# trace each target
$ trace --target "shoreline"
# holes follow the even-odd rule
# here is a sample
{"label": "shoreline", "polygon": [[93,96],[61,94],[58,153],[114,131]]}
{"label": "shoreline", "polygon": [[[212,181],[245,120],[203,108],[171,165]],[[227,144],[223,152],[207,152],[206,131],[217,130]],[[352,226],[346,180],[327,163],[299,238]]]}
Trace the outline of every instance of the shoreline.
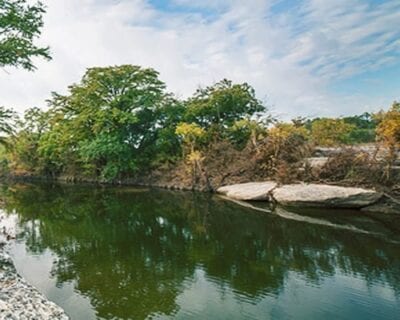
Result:
{"label": "shoreline", "polygon": [[200,186],[188,186],[183,183],[173,183],[157,182],[156,180],[149,178],[149,182],[143,182],[147,177],[142,178],[140,179],[130,178],[122,180],[118,180],[108,181],[95,179],[71,177],[65,176],[53,177],[29,175],[10,175],[6,176],[0,177],[0,181],[13,182],[32,182],[55,183],[74,185],[86,185],[109,186],[115,186],[148,187],[165,189],[170,190],[216,193],[216,190],[199,185]]}
{"label": "shoreline", "polygon": [[[2,181],[11,182],[20,182],[27,183],[32,182],[51,183],[55,183],[71,185],[88,185],[117,187],[123,186],[157,188],[169,190],[181,191],[210,193],[229,196],[225,191],[221,192],[222,189],[234,187],[243,186],[250,184],[258,184],[271,183],[276,185],[273,188],[267,189],[261,197],[255,198],[253,193],[249,198],[240,198],[230,197],[235,200],[254,201],[261,201],[288,207],[292,206],[297,207],[310,208],[314,207],[340,209],[356,209],[364,213],[368,212],[382,214],[400,214],[400,200],[397,193],[396,195],[386,188],[371,188],[365,189],[365,186],[356,184],[348,186],[340,184],[336,184],[316,182],[307,182],[299,181],[293,184],[280,184],[271,180],[256,182],[239,182],[222,186],[215,186],[203,185],[199,183],[196,185],[186,183],[177,179],[172,180],[160,179],[159,177],[150,175],[139,178],[132,178],[121,180],[107,181],[80,177],[64,176],[53,177],[29,175],[10,175],[1,177]],[[357,206],[335,205],[329,204],[329,198],[325,203],[319,199],[310,203],[299,201],[297,203],[292,201],[292,205],[280,201],[274,196],[272,191],[285,187],[298,186],[308,186],[336,187],[339,189],[364,189],[364,191],[372,191],[380,195],[373,201],[367,204]],[[350,200],[353,196],[349,194],[348,199],[342,197],[342,200]],[[255,190],[256,194],[260,195],[259,190]],[[338,200],[332,197],[333,202]],[[252,189],[250,193],[255,192]],[[286,198],[289,194],[286,192]],[[239,194],[242,193],[240,189]]]}
{"label": "shoreline", "polygon": [[[46,320],[50,319],[59,320],[66,320],[70,319],[63,309],[43,295],[38,289],[33,286],[17,272],[13,261],[8,252],[8,248],[9,244],[2,239],[0,243],[0,293],[0,319],[29,319]],[[4,230],[5,226],[0,222],[0,227]]]}

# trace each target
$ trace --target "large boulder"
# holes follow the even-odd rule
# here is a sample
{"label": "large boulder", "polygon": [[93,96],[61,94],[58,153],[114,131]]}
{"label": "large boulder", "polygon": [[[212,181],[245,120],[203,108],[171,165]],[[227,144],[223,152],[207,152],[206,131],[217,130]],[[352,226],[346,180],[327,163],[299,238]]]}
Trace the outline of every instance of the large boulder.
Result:
{"label": "large boulder", "polygon": [[277,185],[275,182],[267,181],[265,182],[253,182],[224,186],[217,189],[217,193],[223,194],[230,198],[238,200],[259,201],[266,201],[270,200],[270,196],[271,192]]}
{"label": "large boulder", "polygon": [[296,184],[292,185],[285,185],[279,188],[274,189],[272,193],[273,198],[280,204],[286,206],[318,207],[337,208],[361,208],[371,205],[377,201],[382,197],[382,194],[372,190],[325,185],[313,184]]}

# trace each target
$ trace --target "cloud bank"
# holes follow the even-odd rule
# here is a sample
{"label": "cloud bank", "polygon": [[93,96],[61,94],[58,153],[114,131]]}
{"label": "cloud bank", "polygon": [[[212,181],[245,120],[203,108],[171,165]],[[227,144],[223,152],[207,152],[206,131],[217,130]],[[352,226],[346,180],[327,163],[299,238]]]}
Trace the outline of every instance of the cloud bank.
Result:
{"label": "cloud bank", "polygon": [[255,87],[258,97],[271,106],[274,114],[286,118],[297,116],[321,116],[354,114],[386,107],[394,100],[400,98],[400,78],[396,70],[400,72],[400,1],[340,0],[335,1],[315,0],[294,1],[290,0],[250,0],[246,1],[208,0],[199,1],[179,0],[166,1],[158,0],[67,0],[48,0],[44,28],[40,43],[50,46],[53,58],[51,62],[41,61],[36,62],[38,70],[33,73],[12,69],[0,70],[0,104],[22,110],[34,106],[43,107],[52,90],[65,94],[68,84],[79,81],[87,67],[126,64],[136,64],[157,69],[162,80],[166,82],[169,90],[182,97],[190,96],[199,85],[208,85],[227,77],[237,82],[247,82]]}

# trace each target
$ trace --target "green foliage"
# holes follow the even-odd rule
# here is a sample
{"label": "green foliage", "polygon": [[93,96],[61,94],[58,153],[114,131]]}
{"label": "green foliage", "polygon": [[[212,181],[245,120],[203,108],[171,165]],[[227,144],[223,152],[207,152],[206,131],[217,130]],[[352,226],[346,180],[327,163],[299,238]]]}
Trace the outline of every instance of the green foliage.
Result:
{"label": "green foliage", "polygon": [[42,15],[45,11],[43,3],[39,2],[32,4],[25,0],[0,0],[0,67],[8,66],[21,67],[28,70],[36,69],[31,58],[40,57],[50,60],[49,47],[40,47],[34,44],[34,40],[39,36],[43,25]]}
{"label": "green foliage", "polygon": [[284,160],[288,162],[296,162],[300,160],[299,154],[301,154],[302,148],[308,141],[309,137],[309,131],[305,127],[301,126],[297,126],[293,124],[289,123],[278,123],[268,130],[268,138],[269,142],[268,146],[273,158],[274,158],[272,162],[280,160]]}
{"label": "green foliage", "polygon": [[156,122],[153,138],[153,142],[148,144],[146,147],[146,151],[149,156],[151,156],[151,164],[156,166],[165,162],[174,162],[180,157],[182,148],[181,141],[179,137],[175,133],[177,125],[182,122],[184,114],[185,108],[184,104],[170,95],[168,95],[163,98],[163,102],[160,108],[157,109],[155,114]]}
{"label": "green foliage", "polygon": [[266,136],[267,132],[266,126],[264,124],[254,120],[244,119],[233,122],[235,123],[232,126],[228,128],[228,137],[231,142],[237,147],[241,149],[245,147],[249,141],[252,143],[253,147],[257,148],[257,142]]}
{"label": "green foliage", "polygon": [[100,174],[102,178],[108,180],[116,178],[125,172],[134,172],[136,168],[135,160],[130,157],[131,149],[128,143],[126,143],[117,136],[110,135],[105,133],[97,135],[94,139],[86,141],[87,140],[81,141],[79,150],[80,156],[84,163],[89,164],[95,164],[94,168],[101,168]]}
{"label": "green foliage", "polygon": [[206,135],[206,131],[198,125],[194,123],[187,123],[183,122],[178,125],[176,129],[176,134],[181,137],[186,148],[186,159],[188,162],[198,166],[204,158],[201,152],[197,150],[199,145]]}
{"label": "green foliage", "polygon": [[292,121],[304,124],[312,132],[312,137],[314,141],[321,145],[330,146],[340,144],[350,144],[371,143],[376,140],[376,127],[378,122],[374,114],[366,112],[360,115],[350,116],[342,118],[319,118],[308,120],[301,118]]}
{"label": "green foliage", "polygon": [[[206,88],[197,90],[193,96],[182,102],[166,91],[166,86],[159,78],[158,72],[153,69],[130,65],[88,69],[80,82],[70,86],[66,95],[53,93],[46,112],[36,108],[28,109],[22,118],[16,122],[18,130],[14,135],[13,112],[0,107],[0,130],[9,135],[2,140],[12,141],[12,152],[3,158],[11,163],[11,170],[55,176],[62,175],[109,180],[123,179],[140,175],[160,166],[167,167],[171,164],[184,159],[192,165],[193,181],[197,179],[196,175],[201,174],[205,181],[209,181],[207,169],[213,157],[230,161],[226,149],[238,159],[251,160],[265,172],[274,173],[283,177],[290,171],[297,172],[305,157],[310,156],[311,142],[326,146],[348,143],[370,142],[375,138],[374,128],[379,124],[377,132],[381,140],[391,143],[397,139],[398,110],[400,105],[395,104],[390,112],[373,115],[367,113],[355,117],[314,119],[296,118],[290,123],[274,123],[265,112],[265,108],[255,96],[254,89],[247,84],[234,84],[230,81],[224,80]],[[214,166],[218,172],[220,164]],[[229,146],[224,149],[215,146]]]}
{"label": "green foliage", "polygon": [[152,148],[157,141],[160,122],[168,122],[168,119],[160,120],[158,116],[160,112],[170,106],[170,100],[165,91],[165,84],[158,79],[158,73],[152,69],[145,69],[138,66],[124,65],[119,67],[97,68],[89,69],[84,76],[81,83],[70,86],[69,95],[65,96],[54,94],[52,99],[49,103],[54,116],[52,132],[57,131],[59,135],[52,135],[46,141],[47,147],[42,150],[47,154],[52,153],[51,149],[57,150],[61,148],[60,153],[66,155],[73,154],[73,160],[77,166],[93,167],[96,173],[108,179],[120,177],[126,170],[137,168],[137,164],[143,166],[151,164]]}
{"label": "green foliage", "polygon": [[225,79],[212,86],[198,89],[192,98],[187,101],[186,118],[187,122],[194,122],[205,128],[213,127],[220,132],[225,128],[232,126],[235,122],[250,117],[259,112],[265,111],[265,108],[260,101],[256,98],[254,89],[248,83],[238,84],[234,84],[230,81]]}
{"label": "green foliage", "polygon": [[365,114],[349,117],[343,118],[344,122],[353,126],[353,128],[349,134],[349,142],[353,144],[362,143],[367,143],[374,142],[376,137],[375,131],[376,129],[377,123],[372,114],[366,112]]}
{"label": "green foliage", "polygon": [[165,163],[177,161],[183,156],[200,166],[207,145],[213,138],[239,140],[237,143],[245,145],[250,138],[255,147],[261,132],[266,130],[259,120],[255,120],[255,114],[265,110],[260,101],[256,99],[254,89],[247,84],[234,84],[230,81],[224,80],[212,86],[200,89],[188,101],[180,101],[166,91],[166,86],[158,77],[158,72],[153,69],[130,65],[88,69],[80,82],[70,86],[67,94],[63,95],[53,93],[48,103],[49,109],[45,112],[35,108],[29,109],[18,123],[19,130],[13,140],[12,160],[14,169],[49,175],[86,176],[109,180],[120,179],[134,175]]}
{"label": "green foliage", "polygon": [[311,127],[311,133],[313,141],[317,144],[321,146],[333,146],[339,144],[345,144],[350,142],[350,134],[354,129],[354,125],[347,123],[342,119],[324,118],[313,120]]}
{"label": "green foliage", "polygon": [[205,135],[205,130],[198,125],[194,123],[187,123],[183,122],[178,125],[175,131],[177,135],[182,137],[184,142],[185,143],[189,145],[192,150],[195,146],[198,141],[202,139]]}
{"label": "green foliage", "polygon": [[271,128],[269,129],[268,134],[271,139],[279,140],[283,140],[293,136],[297,137],[301,137],[303,140],[307,140],[309,136],[309,131],[303,126],[297,126],[293,124],[287,123],[281,123],[281,122],[276,124]]}
{"label": "green foliage", "polygon": [[49,127],[48,122],[49,117],[48,113],[43,111],[38,108],[29,108],[24,114],[23,118],[16,121],[16,125],[18,129],[17,133],[13,135],[10,139],[12,146],[11,151],[11,160],[15,170],[27,171],[37,173],[42,173],[43,159],[39,153],[39,143],[43,136],[47,131]]}

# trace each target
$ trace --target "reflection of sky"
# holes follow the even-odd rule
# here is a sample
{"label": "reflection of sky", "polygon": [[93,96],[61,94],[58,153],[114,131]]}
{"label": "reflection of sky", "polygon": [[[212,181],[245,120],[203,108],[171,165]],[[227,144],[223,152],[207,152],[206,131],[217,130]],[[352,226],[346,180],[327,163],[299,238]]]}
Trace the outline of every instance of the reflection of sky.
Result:
{"label": "reflection of sky", "polygon": [[308,116],[321,116],[357,114],[383,107],[388,108],[393,100],[399,99],[400,37],[400,0],[394,0],[241,0],[90,0],[44,1],[47,7],[40,43],[50,47],[53,58],[51,62],[41,60],[35,61],[38,69],[34,72],[9,68],[0,75],[1,105],[10,106],[22,111],[31,106],[45,107],[51,91],[65,93],[69,84],[78,82],[88,67],[127,64],[136,64],[157,69],[171,91],[183,97],[191,96],[199,85],[206,86],[225,77],[237,82],[247,82],[254,86],[260,99],[267,99],[267,104],[273,107],[276,114],[289,118],[297,115]]}

